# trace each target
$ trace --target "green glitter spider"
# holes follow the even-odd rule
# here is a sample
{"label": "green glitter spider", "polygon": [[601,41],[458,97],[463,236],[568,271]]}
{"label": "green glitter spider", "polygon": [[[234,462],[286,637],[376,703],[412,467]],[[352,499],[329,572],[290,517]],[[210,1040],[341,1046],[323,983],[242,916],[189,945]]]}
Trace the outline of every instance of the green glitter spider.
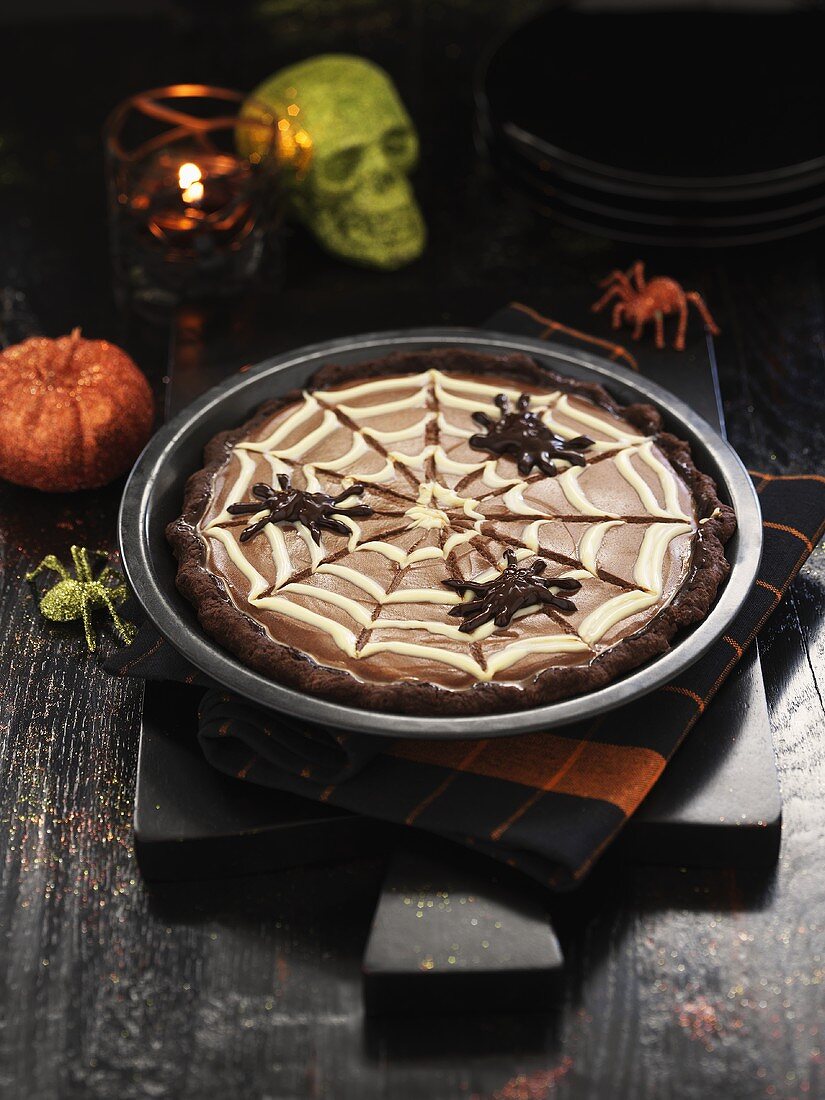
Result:
{"label": "green glitter spider", "polygon": [[[88,649],[93,652],[97,646],[92,626],[92,613],[95,609],[106,608],[111,616],[116,634],[127,646],[133,641],[137,628],[119,616],[116,605],[127,599],[128,591],[121,574],[107,564],[95,579],[89,551],[85,547],[71,546],[75,575],[53,554],[47,555],[35,569],[26,575],[26,580],[32,583],[42,570],[50,570],[59,574],[61,579],[41,597],[39,607],[41,614],[52,621],[67,622],[82,619]],[[108,560],[106,551],[97,550],[91,553],[98,562]],[[108,583],[114,581],[114,586]]]}

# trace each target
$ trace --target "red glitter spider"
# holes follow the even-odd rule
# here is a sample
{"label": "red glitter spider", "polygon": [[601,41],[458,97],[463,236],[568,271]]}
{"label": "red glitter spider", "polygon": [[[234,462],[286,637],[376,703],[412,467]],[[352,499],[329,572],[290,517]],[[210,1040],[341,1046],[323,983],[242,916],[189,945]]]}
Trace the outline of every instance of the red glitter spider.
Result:
{"label": "red glitter spider", "polygon": [[655,323],[657,349],[665,348],[664,317],[678,312],[679,318],[677,332],[673,344],[676,350],[684,350],[688,310],[688,303],[693,303],[712,335],[719,335],[719,330],[699,293],[695,291],[685,292],[681,285],[669,277],[656,277],[647,281],[644,274],[644,263],[638,261],[626,273],[616,269],[599,285],[607,291],[592,307],[593,312],[599,312],[610,300],[617,299],[612,311],[612,328],[619,328],[623,320],[634,325],[633,338],[639,340],[644,325],[651,321]]}

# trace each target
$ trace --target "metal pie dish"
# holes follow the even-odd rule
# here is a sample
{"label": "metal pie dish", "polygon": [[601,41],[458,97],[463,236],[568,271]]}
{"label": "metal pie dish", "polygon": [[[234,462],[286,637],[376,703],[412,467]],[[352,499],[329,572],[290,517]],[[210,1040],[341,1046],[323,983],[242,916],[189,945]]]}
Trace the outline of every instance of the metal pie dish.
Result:
{"label": "metal pie dish", "polygon": [[[316,724],[385,736],[439,739],[501,736],[561,726],[617,708],[671,681],[700,657],[723,634],[743,604],[755,580],[762,552],[762,529],[759,503],[749,475],[731,447],[697,414],[665,390],[625,368],[594,355],[528,338],[468,329],[430,328],[375,333],[326,342],[272,358],[224,381],[187,407],[154,436],[133,468],[124,491],[118,520],[120,548],[126,575],[143,608],[158,630],[193,666],[220,685],[261,706]],[[201,630],[194,607],[178,592],[175,582],[177,564],[165,536],[165,526],[181,513],[186,478],[203,466],[203,448],[215,434],[244,423],[264,401],[302,386],[324,364],[356,365],[394,352],[458,346],[490,355],[528,354],[545,366],[576,379],[603,384],[619,403],[649,402],[662,413],[666,430],[689,442],[697,467],[715,479],[720,499],[735,510],[738,526],[725,551],[732,570],[705,620],[674,637],[670,650],[598,690],[531,709],[467,717],[437,717],[390,713],[336,703],[283,685],[248,668]]]}

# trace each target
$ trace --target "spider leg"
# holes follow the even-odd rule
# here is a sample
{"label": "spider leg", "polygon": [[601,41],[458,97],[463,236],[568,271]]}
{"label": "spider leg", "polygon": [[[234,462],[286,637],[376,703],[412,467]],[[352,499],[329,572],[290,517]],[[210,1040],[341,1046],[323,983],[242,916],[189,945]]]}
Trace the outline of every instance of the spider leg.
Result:
{"label": "spider leg", "polygon": [[[460,632],[467,633],[472,633],[475,629],[489,621],[491,617],[490,609],[485,605],[480,611],[472,617],[466,619],[459,628]],[[497,625],[506,625],[507,621],[505,618],[505,622]]]}
{"label": "spider leg", "polygon": [[626,306],[626,301],[623,299],[614,305],[612,312],[612,329],[620,329],[622,319]]}
{"label": "spider leg", "polygon": [[90,652],[94,652],[96,648],[96,640],[92,625],[91,616],[90,601],[85,591],[82,596],[82,618],[87,646]]}
{"label": "spider leg", "polygon": [[592,312],[599,312],[608,302],[617,297],[626,302],[633,292],[628,288],[619,284],[613,284],[598,301],[591,306]]}
{"label": "spider leg", "polygon": [[93,579],[88,554],[85,548],[73,545],[70,550],[74,565],[77,578],[80,582],[89,582]]}
{"label": "spider leg", "polygon": [[271,520],[269,513],[266,516],[254,524],[244,529],[240,536],[240,541],[245,542],[261,532]]}
{"label": "spider leg", "polygon": [[628,274],[618,269],[614,269],[607,277],[599,282],[598,286],[602,288],[618,286],[628,294],[632,294],[632,288],[628,276]]}
{"label": "spider leg", "polygon": [[[536,464],[541,471],[548,477],[554,477],[558,475],[558,471],[549,452],[544,451],[539,454]],[[560,457],[560,453],[557,453],[556,457]]]}
{"label": "spider leg", "polygon": [[641,320],[637,320],[632,334],[634,340],[639,340],[642,334],[643,326],[644,322]]}
{"label": "spider leg", "polygon": [[632,279],[635,284],[637,290],[642,293],[645,289],[646,283],[644,275],[645,265],[643,261],[636,261],[628,271],[628,277]]}
{"label": "spider leg", "polygon": [[681,294],[678,306],[679,312],[679,317],[677,333],[674,342],[674,348],[677,350],[684,350],[687,321],[687,302],[685,296]]}
{"label": "spider leg", "polygon": [[[306,525],[314,542],[319,546],[321,545],[321,532],[317,521],[312,520]],[[350,534],[349,530],[345,528],[345,533]],[[322,520],[321,522],[331,522]]]}
{"label": "spider leg", "polygon": [[255,514],[261,511],[263,506],[261,502],[257,501],[255,502],[237,503],[228,506],[226,510],[231,515],[248,515]]}
{"label": "spider leg", "polygon": [[360,483],[356,483],[344,490],[332,499],[332,503],[337,504],[345,501],[348,497],[357,495],[359,496],[363,494],[366,488],[366,486]]}
{"label": "spider leg", "polygon": [[495,624],[500,627],[504,627],[508,626],[519,612],[536,605],[535,592],[530,592],[519,597],[516,603],[502,609],[494,620]]}
{"label": "spider leg", "polygon": [[465,632],[474,629],[474,626],[468,624],[473,623],[477,625],[489,616],[486,603],[480,600],[474,602],[472,607],[468,604],[462,605],[460,611],[458,608],[454,609],[449,613],[453,616],[464,620],[458,628]]}
{"label": "spider leg", "polygon": [[[272,494],[272,486],[266,484],[266,483],[261,482],[254,484],[251,491],[253,496],[257,497],[260,500],[267,500]],[[280,478],[286,475],[278,475],[279,483],[280,485]]]}
{"label": "spider leg", "polygon": [[131,644],[137,632],[137,627],[133,624],[126,621],[121,618],[118,612],[113,597],[113,593],[107,592],[104,597],[104,602],[112,618],[115,631],[118,637],[127,644]]}
{"label": "spider leg", "polygon": [[567,577],[545,578],[545,584],[550,588],[558,588],[562,590],[574,592],[580,590],[582,586],[580,581],[574,578]]}
{"label": "spider leg", "polygon": [[697,310],[700,314],[707,328],[711,334],[715,336],[720,334],[720,330],[714,321],[701,295],[698,292],[692,291],[686,294],[686,300],[694,304]]}
{"label": "spider leg", "polygon": [[[339,534],[350,536],[352,533],[351,529],[342,521],[332,516],[322,516],[317,522],[317,526],[325,528]],[[356,509],[346,511],[348,515],[357,514],[364,514],[356,512]]]}
{"label": "spider leg", "polygon": [[35,569],[27,573],[25,577],[26,581],[32,581],[44,570],[50,570],[58,573],[63,580],[72,579],[69,571],[63,563],[54,555],[49,554],[45,557]]}
{"label": "spider leg", "polygon": [[572,612],[576,610],[575,604],[571,600],[548,593],[548,595],[540,594],[541,602],[548,604],[559,610],[567,612]]}
{"label": "spider leg", "polygon": [[571,465],[583,467],[587,464],[586,459],[584,456],[576,452],[565,450],[561,450],[557,452],[556,457],[566,460]]}
{"label": "spider leg", "polygon": [[656,336],[655,337],[655,344],[657,348],[662,349],[665,347],[664,332],[664,318],[661,310],[657,310],[654,316]]}
{"label": "spider leg", "polygon": [[456,616],[463,616],[474,613],[484,605],[487,593],[479,591],[475,597],[451,608],[450,614]]}

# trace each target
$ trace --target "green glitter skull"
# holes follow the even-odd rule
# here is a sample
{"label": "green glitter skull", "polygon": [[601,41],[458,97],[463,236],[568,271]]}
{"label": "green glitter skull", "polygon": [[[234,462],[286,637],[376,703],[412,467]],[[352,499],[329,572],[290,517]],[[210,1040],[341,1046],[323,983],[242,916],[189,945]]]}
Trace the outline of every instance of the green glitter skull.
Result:
{"label": "green glitter skull", "polygon": [[[243,115],[269,124],[278,119],[279,151],[290,208],[327,250],[353,262],[382,269],[394,270],[420,256],[425,242],[425,226],[408,178],[418,156],[418,139],[411,120],[386,73],[371,62],[349,55],[322,55],[284,69],[261,84],[243,106]],[[254,126],[246,139],[239,133],[239,143],[254,148]]]}

